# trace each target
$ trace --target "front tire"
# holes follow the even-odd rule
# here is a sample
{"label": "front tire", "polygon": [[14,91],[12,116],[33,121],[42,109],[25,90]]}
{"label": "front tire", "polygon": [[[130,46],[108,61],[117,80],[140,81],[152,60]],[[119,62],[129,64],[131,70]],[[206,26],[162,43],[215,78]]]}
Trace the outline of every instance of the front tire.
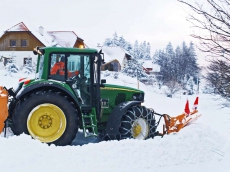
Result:
{"label": "front tire", "polygon": [[148,138],[153,138],[156,130],[155,122],[155,118],[153,112],[149,109],[143,106],[133,106],[126,111],[122,117],[119,130],[119,139],[133,138],[136,139],[140,140],[144,140]]}
{"label": "front tire", "polygon": [[68,98],[59,93],[48,91],[40,91],[26,97],[18,102],[15,108],[12,119],[13,119],[12,129],[15,135],[19,135],[23,133],[30,134],[33,138],[42,141],[40,142],[51,143],[62,146],[70,145],[76,136],[78,130],[77,119],[77,112]]}

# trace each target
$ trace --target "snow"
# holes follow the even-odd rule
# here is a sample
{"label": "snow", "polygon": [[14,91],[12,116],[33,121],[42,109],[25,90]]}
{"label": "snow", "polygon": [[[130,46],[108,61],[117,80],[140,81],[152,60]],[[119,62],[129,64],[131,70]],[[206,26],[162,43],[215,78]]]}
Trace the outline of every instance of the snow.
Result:
{"label": "snow", "polygon": [[[168,171],[177,172],[181,171],[192,172],[212,172],[216,171],[229,172],[230,168],[229,162],[230,158],[230,142],[229,138],[230,128],[230,103],[226,101],[217,95],[205,94],[200,93],[198,109],[202,116],[196,121],[183,129],[179,133],[175,133],[162,137],[155,137],[154,139],[142,140],[127,139],[120,141],[100,141],[93,137],[85,139],[81,130],[77,135],[71,146],[64,147],[52,145],[48,145],[32,139],[30,136],[23,134],[19,136],[10,136],[8,131],[8,138],[0,137],[0,165],[1,171],[9,172],[16,171],[32,172],[45,171],[55,171],[59,172],[68,171],[74,171],[115,172],[119,171],[124,172],[134,171],[151,172],[164,172]],[[141,90],[145,91],[145,106],[153,109],[158,113],[166,113],[172,116],[176,116],[182,113],[187,99],[188,98],[191,108],[197,95],[186,96],[179,93],[170,98],[165,95],[163,91],[159,90],[157,86],[146,86],[140,83],[139,86]],[[137,82],[135,78],[130,78],[121,74],[118,75],[118,79],[114,79],[112,73],[108,76],[104,77],[102,73],[102,78],[106,79],[108,83],[129,86],[137,89]],[[5,75],[5,71],[0,70],[0,85],[8,87],[16,86],[19,78],[25,76],[25,74],[12,74],[12,77]],[[162,122],[157,129],[162,131]],[[26,77],[33,77],[33,75],[27,75]]]}
{"label": "snow", "polygon": [[77,35],[72,31],[48,31],[47,33],[50,35],[57,44],[58,46],[65,47],[74,47],[75,44],[77,39]]}
{"label": "snow", "polygon": [[7,30],[7,31],[11,32],[9,31],[30,31],[28,29],[23,22],[21,22],[19,23]]}
{"label": "snow", "polygon": [[125,56],[126,51],[119,47],[112,47],[104,46],[103,48],[102,46],[102,51],[104,54],[105,62],[107,63],[111,61],[116,59],[118,60],[120,64],[122,64]]}
{"label": "snow", "polygon": [[[24,62],[24,58],[32,58],[32,65],[34,62],[35,64],[37,60],[37,56],[33,54],[33,51],[16,51],[18,52],[12,51],[0,51],[0,58],[1,56],[8,57],[13,57],[15,61],[15,64],[19,65],[20,67],[23,66]],[[3,62],[0,62],[0,69],[4,69],[4,67]]]}
{"label": "snow", "polygon": [[36,28],[32,26],[29,26],[29,28],[33,35],[46,46],[52,46],[52,37],[50,37],[50,36],[44,29],[43,35],[39,32],[39,28]]}
{"label": "snow", "polygon": [[153,72],[160,72],[160,66],[156,64],[151,63],[154,61],[150,60],[144,60],[143,62],[143,66],[144,68],[148,68],[152,69]]}

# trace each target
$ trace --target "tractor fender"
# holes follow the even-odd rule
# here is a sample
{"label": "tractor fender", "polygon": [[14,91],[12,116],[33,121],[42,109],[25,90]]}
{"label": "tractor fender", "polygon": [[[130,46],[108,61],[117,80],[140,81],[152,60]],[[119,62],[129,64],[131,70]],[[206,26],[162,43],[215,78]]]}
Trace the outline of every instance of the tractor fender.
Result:
{"label": "tractor fender", "polygon": [[23,97],[25,95],[29,93],[31,93],[37,90],[39,90],[43,88],[49,89],[54,88],[58,89],[62,91],[72,98],[74,102],[74,103],[78,103],[78,101],[74,95],[69,91],[61,86],[56,84],[52,84],[49,82],[42,82],[44,83],[40,83],[29,86],[20,90],[16,96],[17,99],[19,99]]}
{"label": "tractor fender", "polygon": [[131,106],[136,105],[141,105],[142,102],[140,101],[126,101],[128,102],[123,102],[117,105],[112,111],[109,117],[106,128],[106,133],[110,135],[115,135],[119,134],[119,132],[120,122],[123,115]]}

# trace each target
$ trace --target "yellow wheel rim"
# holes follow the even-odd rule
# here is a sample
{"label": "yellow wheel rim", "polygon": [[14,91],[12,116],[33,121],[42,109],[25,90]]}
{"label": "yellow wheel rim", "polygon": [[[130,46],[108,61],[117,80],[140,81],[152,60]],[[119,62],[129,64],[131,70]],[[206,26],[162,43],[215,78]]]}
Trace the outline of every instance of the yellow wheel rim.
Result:
{"label": "yellow wheel rim", "polygon": [[64,113],[60,108],[55,105],[47,103],[36,106],[32,111],[31,111],[27,119],[27,127],[30,134],[33,138],[41,141],[42,142],[49,143],[54,141],[60,138],[64,132],[66,128],[66,118]]}
{"label": "yellow wheel rim", "polygon": [[141,118],[136,119],[134,122],[133,122],[131,130],[132,136],[134,138],[139,140],[143,140],[147,138],[149,134],[149,126],[145,119]]}
{"label": "yellow wheel rim", "polygon": [[137,123],[136,124],[133,128],[133,137],[135,138],[140,134],[141,134],[142,129],[140,125]]}

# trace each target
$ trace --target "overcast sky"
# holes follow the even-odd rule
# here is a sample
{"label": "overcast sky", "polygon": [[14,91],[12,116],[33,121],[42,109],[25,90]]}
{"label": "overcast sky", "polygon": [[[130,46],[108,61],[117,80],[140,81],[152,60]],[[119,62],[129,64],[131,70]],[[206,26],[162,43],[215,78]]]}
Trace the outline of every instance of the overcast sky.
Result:
{"label": "overcast sky", "polygon": [[116,31],[119,37],[122,35],[126,40],[133,44],[137,40],[141,42],[145,41],[150,42],[152,49],[151,54],[153,55],[156,50],[165,48],[169,41],[173,44],[174,49],[184,41],[188,44],[191,41],[195,42],[190,35],[193,32],[189,24],[186,20],[189,12],[187,7],[176,0],[32,0],[34,1],[28,0],[0,0],[1,13],[0,20],[0,31],[2,32],[20,22],[24,22],[26,25],[36,27],[43,26],[45,30],[65,31],[68,30],[74,31],[80,37],[85,40],[85,43],[90,47],[96,47],[98,43],[102,44],[106,38],[110,38]]}

